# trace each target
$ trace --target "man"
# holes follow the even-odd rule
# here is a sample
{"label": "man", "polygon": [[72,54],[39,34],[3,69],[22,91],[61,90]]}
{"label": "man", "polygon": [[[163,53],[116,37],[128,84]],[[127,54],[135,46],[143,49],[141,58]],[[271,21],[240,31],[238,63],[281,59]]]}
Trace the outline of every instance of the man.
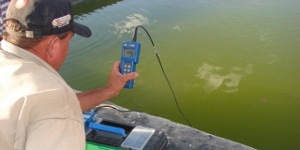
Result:
{"label": "man", "polygon": [[64,150],[83,150],[85,147],[85,136],[83,122],[82,112],[91,108],[117,95],[128,80],[136,78],[139,74],[133,73],[122,76],[119,72],[119,61],[114,64],[110,74],[108,82],[105,87],[82,93],[76,95],[57,72],[63,63],[69,51],[69,43],[74,33],[84,37],[90,37],[91,33],[90,29],[83,25],[74,22],[71,6],[68,0],[12,0],[8,8],[6,18],[4,22],[6,29],[1,42],[0,55],[0,150],[21,150],[25,149],[32,150],[55,150],[59,149]]}

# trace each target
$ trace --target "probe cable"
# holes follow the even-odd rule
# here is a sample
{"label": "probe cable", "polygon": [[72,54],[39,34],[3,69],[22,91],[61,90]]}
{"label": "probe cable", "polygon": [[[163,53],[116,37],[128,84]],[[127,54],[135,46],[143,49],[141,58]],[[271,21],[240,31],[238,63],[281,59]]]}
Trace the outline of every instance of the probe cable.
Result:
{"label": "probe cable", "polygon": [[161,69],[168,84],[171,91],[177,107],[179,111],[191,128],[192,127],[193,127],[189,120],[187,118],[181,110],[180,108],[174,91],[164,70],[161,62],[157,51],[154,43],[151,37],[148,32],[143,26],[139,25],[135,28],[135,29],[132,40],[134,42],[136,42],[137,36],[137,31],[138,27],[144,28],[143,29],[147,34],[149,38],[150,39],[154,49],[155,53]]}

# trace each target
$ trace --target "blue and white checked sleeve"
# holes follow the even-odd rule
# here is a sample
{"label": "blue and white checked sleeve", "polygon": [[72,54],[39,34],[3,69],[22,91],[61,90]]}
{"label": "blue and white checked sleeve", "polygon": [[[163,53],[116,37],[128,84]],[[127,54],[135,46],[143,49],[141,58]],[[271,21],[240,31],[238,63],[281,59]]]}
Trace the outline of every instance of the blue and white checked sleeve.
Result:
{"label": "blue and white checked sleeve", "polygon": [[2,34],[5,30],[3,25],[3,21],[6,15],[6,11],[8,7],[10,0],[0,0],[1,1],[0,12],[0,35],[2,35]]}

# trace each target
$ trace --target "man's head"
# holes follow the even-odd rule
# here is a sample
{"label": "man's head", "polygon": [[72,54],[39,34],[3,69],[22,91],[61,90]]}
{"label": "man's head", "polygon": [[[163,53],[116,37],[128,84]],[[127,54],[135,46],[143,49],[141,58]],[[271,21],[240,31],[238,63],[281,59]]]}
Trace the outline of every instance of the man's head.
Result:
{"label": "man's head", "polygon": [[58,70],[62,64],[69,50],[69,40],[73,37],[74,33],[84,37],[91,37],[91,32],[89,28],[83,25],[74,22],[71,4],[70,4],[69,0],[12,0],[7,10],[6,14],[6,18],[4,22],[6,29],[6,33],[3,34],[3,39],[7,41],[31,52],[35,54],[41,58],[45,61],[55,69]]}
{"label": "man's head", "polygon": [[19,32],[12,29],[8,27],[7,32],[11,35],[20,37],[33,38],[39,38],[44,36],[58,34],[63,33],[68,31],[72,31],[77,34],[84,37],[91,37],[91,32],[89,28],[83,25],[79,24],[74,21],[71,4],[70,4],[69,0],[12,0],[7,10],[6,15],[6,19],[4,20],[14,19],[18,21],[28,29],[24,32]]}

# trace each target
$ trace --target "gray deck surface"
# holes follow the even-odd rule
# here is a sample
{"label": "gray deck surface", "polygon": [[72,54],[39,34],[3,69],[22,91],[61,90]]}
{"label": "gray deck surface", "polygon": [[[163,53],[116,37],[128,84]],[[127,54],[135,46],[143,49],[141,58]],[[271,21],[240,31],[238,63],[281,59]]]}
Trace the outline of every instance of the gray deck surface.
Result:
{"label": "gray deck surface", "polygon": [[103,119],[113,120],[129,124],[139,125],[147,127],[153,128],[159,131],[163,131],[166,135],[168,140],[167,150],[253,150],[254,148],[223,138],[210,134],[188,126],[170,121],[170,120],[140,112],[130,111],[132,112],[121,112],[111,108],[102,106],[108,105],[112,105],[121,110],[128,110],[114,104],[108,102],[108,103],[101,105],[97,112],[97,116]]}

